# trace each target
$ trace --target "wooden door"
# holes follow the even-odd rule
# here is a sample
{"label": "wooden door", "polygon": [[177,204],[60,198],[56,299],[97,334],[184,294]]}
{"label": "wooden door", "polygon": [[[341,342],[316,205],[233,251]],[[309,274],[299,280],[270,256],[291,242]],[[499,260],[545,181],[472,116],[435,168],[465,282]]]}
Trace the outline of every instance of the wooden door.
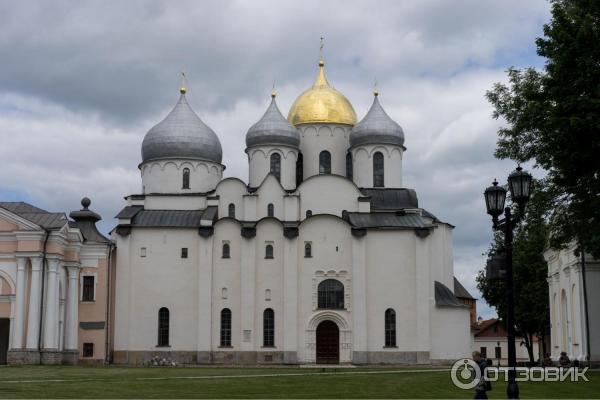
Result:
{"label": "wooden door", "polygon": [[337,326],[334,322],[327,320],[329,321],[324,321],[319,324],[316,331],[316,360],[317,364],[339,364],[339,330]]}

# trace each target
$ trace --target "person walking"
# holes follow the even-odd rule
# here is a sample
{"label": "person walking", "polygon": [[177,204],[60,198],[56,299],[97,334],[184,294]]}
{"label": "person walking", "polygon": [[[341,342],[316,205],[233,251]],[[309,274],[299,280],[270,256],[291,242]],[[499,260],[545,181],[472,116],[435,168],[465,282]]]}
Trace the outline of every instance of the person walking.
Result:
{"label": "person walking", "polygon": [[472,353],[473,359],[478,366],[480,373],[480,377],[479,381],[475,387],[475,394],[474,399],[489,399],[486,392],[491,389],[491,385],[486,379],[486,372],[487,364],[485,359],[481,355],[480,351],[475,351]]}

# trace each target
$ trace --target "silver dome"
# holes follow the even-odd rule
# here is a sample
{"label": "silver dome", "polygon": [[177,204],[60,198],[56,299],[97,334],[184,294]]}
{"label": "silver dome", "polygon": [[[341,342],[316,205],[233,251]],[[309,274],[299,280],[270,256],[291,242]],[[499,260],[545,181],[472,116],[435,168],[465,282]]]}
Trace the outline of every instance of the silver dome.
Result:
{"label": "silver dome", "polygon": [[404,142],[404,133],[400,125],[391,119],[382,107],[379,102],[377,94],[376,93],[372,106],[366,115],[359,123],[355,125],[350,134],[350,145],[355,146],[365,144],[389,144],[403,146]]}
{"label": "silver dome", "polygon": [[249,129],[246,135],[246,147],[261,145],[285,145],[298,147],[300,142],[300,136],[298,130],[288,122],[286,118],[281,113],[276,103],[274,94],[272,100],[268,108],[262,118]]}
{"label": "silver dome", "polygon": [[156,159],[175,158],[187,158],[207,160],[217,163],[222,163],[222,150],[220,142],[214,131],[203,122],[191,108],[186,99],[183,91],[178,102],[166,118],[149,130],[143,140],[141,153],[143,162]]}

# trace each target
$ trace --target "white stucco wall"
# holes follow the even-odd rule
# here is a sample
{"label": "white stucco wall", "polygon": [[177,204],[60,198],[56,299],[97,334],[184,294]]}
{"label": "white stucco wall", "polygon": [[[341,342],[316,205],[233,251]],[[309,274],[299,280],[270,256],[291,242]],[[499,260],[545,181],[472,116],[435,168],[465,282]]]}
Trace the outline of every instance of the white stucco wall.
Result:
{"label": "white stucco wall", "polygon": [[331,173],[344,176],[346,175],[346,156],[349,146],[349,134],[352,126],[337,124],[304,124],[298,126],[301,135],[300,150],[303,156],[303,175],[304,179],[319,174],[319,156],[320,152],[325,150],[331,152]]}
{"label": "white stucco wall", "polygon": [[[214,190],[218,182],[222,179],[223,165],[211,162],[205,161],[178,159],[168,159],[164,160],[150,161],[141,165],[140,169],[142,181],[142,192],[147,194],[152,193],[204,193]],[[190,169],[190,189],[183,189],[183,171],[186,167]]]}
{"label": "white stucco wall", "polygon": [[270,159],[272,154],[276,153],[281,156],[281,166],[280,177],[282,186],[287,190],[293,190],[296,186],[296,165],[298,150],[291,147],[283,146],[256,146],[245,150],[248,155],[249,165],[249,185],[254,188],[260,186],[265,177],[270,173]]}
{"label": "white stucco wall", "polygon": [[401,146],[385,145],[363,145],[354,147],[350,150],[352,155],[353,163],[353,179],[358,187],[373,188],[373,155],[377,152],[381,152],[384,157],[384,187],[389,188],[402,188],[402,162],[403,150]]}

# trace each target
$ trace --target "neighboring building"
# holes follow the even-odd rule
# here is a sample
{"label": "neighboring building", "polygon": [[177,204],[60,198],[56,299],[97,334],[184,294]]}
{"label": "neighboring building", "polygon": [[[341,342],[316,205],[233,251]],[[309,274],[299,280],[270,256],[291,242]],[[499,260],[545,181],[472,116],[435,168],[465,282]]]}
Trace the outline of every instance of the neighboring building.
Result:
{"label": "neighboring building", "polygon": [[456,277],[454,279],[454,293],[457,298],[464,304],[469,308],[470,316],[470,325],[472,326],[477,323],[477,319],[476,300],[464,287]]}
{"label": "neighboring building", "polygon": [[591,361],[596,363],[600,362],[600,262],[593,260],[588,253],[585,257],[585,264],[589,329],[590,338],[588,341],[586,333],[582,265],[582,257],[575,255],[575,246],[574,244],[562,250],[547,250],[544,255],[548,265],[548,276],[551,328],[551,359],[557,362],[562,351],[566,352],[570,359],[583,361],[587,359],[588,349],[591,350]]}
{"label": "neighboring building", "polygon": [[63,213],[52,213],[22,202],[0,202],[0,363],[77,363],[79,359],[102,363],[106,356],[105,345],[108,341],[107,328],[107,279],[110,248],[109,240],[96,231],[95,223],[101,218],[88,209],[90,199],[83,199],[84,209],[70,213],[71,220]]}
{"label": "neighboring building", "polygon": [[471,354],[469,307],[454,296],[452,225],[443,222],[419,206],[415,191],[402,186],[402,162],[405,149],[403,129],[385,113],[376,94],[370,110],[359,123],[351,103],[327,82],[321,60],[315,84],[297,98],[285,120],[273,99],[263,117],[249,129],[246,138],[249,173],[248,185],[236,177],[223,179],[222,151],[218,136],[191,110],[182,87],[180,99],[167,117],[148,132],[142,144],[142,194],[127,195],[125,208],[117,215],[118,225],[112,233],[118,249],[115,292],[114,362],[133,364],[146,363],[154,354],[186,363],[286,363],[423,364],[451,362]]}
{"label": "neighboring building", "polygon": [[[474,334],[474,338],[473,351],[480,351],[484,358],[492,359],[495,365],[508,365],[508,343],[507,332],[502,321],[494,318],[495,319],[480,320],[473,326]],[[529,362],[530,360],[527,349],[522,337],[515,337],[516,356],[517,362]],[[538,361],[541,355],[538,338],[534,335],[533,342],[533,349],[534,361]]]}

